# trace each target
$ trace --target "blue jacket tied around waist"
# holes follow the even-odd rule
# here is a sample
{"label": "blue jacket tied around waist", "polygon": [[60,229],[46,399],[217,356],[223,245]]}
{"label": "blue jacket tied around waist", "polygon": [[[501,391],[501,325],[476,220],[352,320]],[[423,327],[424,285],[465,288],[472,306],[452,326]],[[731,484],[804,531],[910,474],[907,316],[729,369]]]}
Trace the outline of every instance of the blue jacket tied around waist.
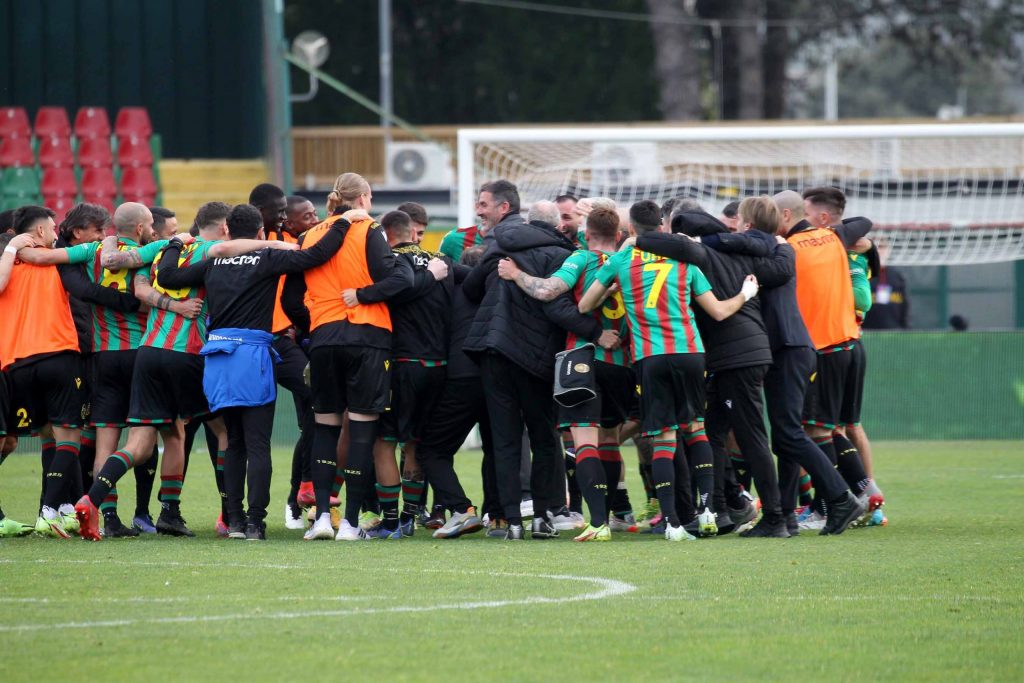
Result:
{"label": "blue jacket tied around waist", "polygon": [[273,336],[265,331],[237,328],[223,328],[209,333],[207,342],[199,353],[205,357],[203,387],[212,412],[229,407],[248,407],[265,405],[276,400],[276,387],[273,364],[280,362],[280,357],[272,347]]}

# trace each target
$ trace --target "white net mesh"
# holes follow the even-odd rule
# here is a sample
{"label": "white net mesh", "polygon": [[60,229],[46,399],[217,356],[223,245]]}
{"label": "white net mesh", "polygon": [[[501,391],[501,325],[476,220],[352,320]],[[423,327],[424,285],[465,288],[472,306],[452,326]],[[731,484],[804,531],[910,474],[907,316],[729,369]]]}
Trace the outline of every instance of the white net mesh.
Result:
{"label": "white net mesh", "polygon": [[[726,139],[730,129],[602,129],[589,136],[585,130],[536,129],[536,140],[523,140],[524,130],[497,130],[490,141],[486,130],[472,130],[472,179],[460,184],[460,191],[500,177],[518,184],[524,208],[531,202],[567,193],[577,196],[607,196],[626,206],[639,199],[663,200],[675,196],[694,196],[712,214],[734,199],[820,185],[835,185],[847,194],[846,216],[867,216],[875,222],[875,238],[884,237],[891,248],[890,262],[894,265],[950,265],[1004,261],[1024,258],[1024,124],[967,124],[952,126],[779,127],[734,129],[738,139]],[[692,136],[707,137],[710,130],[717,139],[685,139]]]}

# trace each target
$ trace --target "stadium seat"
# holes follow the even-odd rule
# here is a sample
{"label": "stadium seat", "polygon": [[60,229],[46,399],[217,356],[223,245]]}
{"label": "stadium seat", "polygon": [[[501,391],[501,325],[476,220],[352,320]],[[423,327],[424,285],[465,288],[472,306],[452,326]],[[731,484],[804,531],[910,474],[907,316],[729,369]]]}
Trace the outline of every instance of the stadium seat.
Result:
{"label": "stadium seat", "polygon": [[148,167],[152,167],[153,163],[153,157],[148,137],[146,138],[132,136],[124,138],[118,138],[118,145],[117,154],[118,164],[123,168],[144,166]]}
{"label": "stadium seat", "polygon": [[85,201],[100,203],[91,198],[101,197],[106,198],[112,203],[113,198],[117,195],[117,188],[112,169],[108,167],[93,167],[84,169],[82,177],[81,188]]}
{"label": "stadium seat", "polygon": [[29,124],[29,120],[25,109],[20,107],[4,107],[0,109],[0,137],[4,138],[15,136],[28,138],[31,134],[31,128]]}
{"label": "stadium seat", "polygon": [[40,138],[50,136],[69,137],[71,133],[71,128],[66,110],[62,107],[41,107],[36,114],[34,129],[36,136]]}
{"label": "stadium seat", "polygon": [[115,133],[120,140],[132,137],[144,138],[147,142],[152,133],[152,127],[147,109],[141,107],[124,107],[118,112],[115,123]]}
{"label": "stadium seat", "polygon": [[98,107],[81,107],[76,114],[74,129],[75,135],[81,140],[91,138],[109,138],[111,131],[110,125],[106,109]]}
{"label": "stadium seat", "polygon": [[0,142],[0,167],[23,167],[35,165],[35,154],[29,137],[21,136],[12,136],[3,138]]}
{"label": "stadium seat", "polygon": [[109,136],[98,136],[96,137],[87,137],[79,139],[78,153],[78,165],[83,168],[88,167],[111,167],[113,163],[113,155]]}
{"label": "stadium seat", "polygon": [[54,220],[59,225],[64,219],[67,213],[75,204],[75,196],[49,196],[44,193],[43,198],[43,205],[51,209],[57,214]]}
{"label": "stadium seat", "polygon": [[74,156],[69,137],[53,136],[47,136],[39,140],[38,158],[40,166],[44,168],[53,167],[69,167],[74,165]]}
{"label": "stadium seat", "polygon": [[52,167],[44,169],[41,187],[42,193],[45,197],[75,197],[78,192],[77,182],[74,171],[71,167]]}
{"label": "stadium seat", "polygon": [[129,167],[124,169],[121,181],[121,194],[126,201],[137,201],[151,206],[158,189],[150,167]]}
{"label": "stadium seat", "polygon": [[2,176],[2,194],[8,197],[37,197],[40,193],[40,182],[38,170],[33,166],[16,167],[4,168]]}

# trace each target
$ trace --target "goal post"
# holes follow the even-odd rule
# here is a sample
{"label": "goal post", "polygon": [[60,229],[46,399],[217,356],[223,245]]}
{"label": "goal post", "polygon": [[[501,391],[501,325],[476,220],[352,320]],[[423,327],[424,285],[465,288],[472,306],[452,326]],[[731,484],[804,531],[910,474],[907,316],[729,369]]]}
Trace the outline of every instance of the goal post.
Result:
{"label": "goal post", "polygon": [[474,204],[480,184],[502,177],[518,184],[524,210],[533,202],[563,194],[612,197],[623,207],[643,198],[661,202],[672,196],[692,196],[714,215],[731,200],[822,185],[838,186],[847,196],[846,216],[864,215],[875,223],[874,236],[887,245],[891,265],[955,265],[1024,259],[1024,123],[937,123],[933,124],[610,127],[541,127],[460,129],[458,133],[458,202],[460,226],[476,222]]}

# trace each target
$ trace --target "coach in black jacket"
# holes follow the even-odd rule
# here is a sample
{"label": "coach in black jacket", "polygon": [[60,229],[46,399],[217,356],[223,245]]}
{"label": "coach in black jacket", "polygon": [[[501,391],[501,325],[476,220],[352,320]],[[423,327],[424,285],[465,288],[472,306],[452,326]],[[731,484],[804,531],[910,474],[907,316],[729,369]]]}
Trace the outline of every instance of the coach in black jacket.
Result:
{"label": "coach in black jacket", "polygon": [[[761,304],[756,298],[750,300],[734,315],[722,321],[715,321],[698,308],[694,312],[705,346],[706,365],[709,373],[707,400],[706,430],[716,458],[716,489],[724,485],[725,456],[724,449],[726,436],[731,428],[750,469],[761,500],[764,517],[756,527],[745,534],[751,536],[789,537],[782,514],[777,473],[768,445],[761,393],[765,375],[772,362],[771,348],[761,313]],[[746,275],[753,273],[763,287],[778,286],[794,276],[796,266],[791,258],[756,258],[721,253],[681,235],[651,233],[638,237],[637,247],[646,251],[694,264],[704,272],[718,298],[727,298],[739,291]],[[672,218],[672,232],[713,242],[730,233],[723,223],[704,211],[685,211]],[[715,500],[720,512],[721,500]]]}
{"label": "coach in black jacket", "polygon": [[522,539],[519,470],[524,423],[528,431],[533,453],[531,484],[535,514],[532,531],[533,538],[548,538],[558,534],[543,515],[563,506],[564,459],[555,426],[557,412],[552,398],[554,355],[565,349],[565,330],[571,330],[579,336],[597,343],[603,336],[598,320],[581,315],[567,293],[546,304],[527,296],[515,283],[499,279],[496,265],[501,258],[512,258],[519,268],[535,276],[546,277],[553,273],[573,250],[573,245],[553,227],[558,221],[557,207],[551,202],[538,203],[531,212],[531,224],[520,218],[518,193],[513,184],[498,180],[481,188],[481,204],[500,200],[502,217],[484,241],[488,246],[482,261],[462,284],[468,300],[481,303],[463,347],[469,356],[480,363],[493,436],[499,496],[509,528],[508,540]]}

